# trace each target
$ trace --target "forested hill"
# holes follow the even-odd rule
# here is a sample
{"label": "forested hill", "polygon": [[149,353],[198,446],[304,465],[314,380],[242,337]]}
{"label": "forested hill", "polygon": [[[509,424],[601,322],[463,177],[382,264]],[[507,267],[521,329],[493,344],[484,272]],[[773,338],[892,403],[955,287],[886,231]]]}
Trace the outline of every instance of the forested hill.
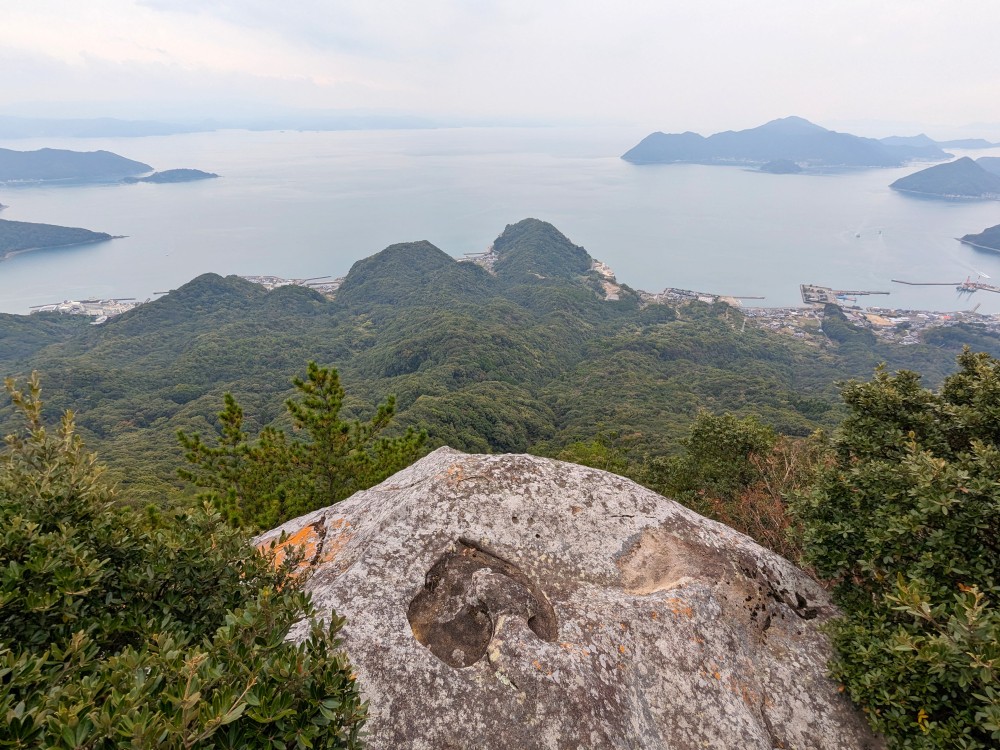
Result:
{"label": "forested hill", "polygon": [[152,167],[147,164],[129,159],[107,151],[79,152],[61,149],[44,148],[33,151],[18,151],[0,148],[0,181],[28,182],[41,181],[113,181],[124,177],[151,171]]}
{"label": "forested hill", "polygon": [[[963,342],[1000,354],[1000,340],[969,328],[940,329],[927,345],[888,348],[832,313],[823,326],[830,338],[819,348],[743,324],[739,311],[726,305],[641,306],[637,294],[622,285],[619,301],[607,301],[589,255],[549,224],[531,219],[507,227],[494,244],[493,273],[472,263],[458,262],[426,241],[395,245],[355,264],[333,301],[303,287],[281,287],[272,292],[233,276],[203,275],[161,298],[95,327],[83,320],[52,315],[0,316],[0,371],[5,376],[39,370],[51,410],[73,408],[86,441],[139,494],[165,488],[182,462],[175,430],[214,432],[224,391],[232,391],[245,410],[249,433],[271,422],[287,427],[284,400],[309,359],[339,368],[347,393],[346,410],[364,417],[388,394],[397,394],[398,426],[425,424],[432,442],[471,451],[554,451],[571,442],[604,434],[637,455],[669,453],[700,408],[756,414],[783,432],[799,434],[836,423],[840,417],[836,381],[855,376],[867,378],[878,361],[923,372],[933,384],[951,369]],[[0,429],[11,416],[0,411]]]}
{"label": "forested hill", "polygon": [[0,219],[0,260],[8,255],[29,250],[62,247],[106,241],[113,238],[110,234],[79,228],[37,223],[13,221]]}

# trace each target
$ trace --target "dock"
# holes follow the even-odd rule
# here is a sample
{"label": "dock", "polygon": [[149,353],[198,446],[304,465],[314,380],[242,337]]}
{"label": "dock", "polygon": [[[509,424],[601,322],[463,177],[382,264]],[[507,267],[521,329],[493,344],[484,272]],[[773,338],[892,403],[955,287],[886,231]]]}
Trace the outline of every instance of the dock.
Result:
{"label": "dock", "polygon": [[839,304],[846,300],[854,301],[857,296],[883,295],[890,295],[889,291],[855,290],[839,290],[812,284],[800,284],[800,290],[802,301],[807,304]]}
{"label": "dock", "polygon": [[963,281],[951,282],[915,282],[893,279],[892,282],[913,286],[954,286],[956,290],[962,293],[970,294],[980,290],[996,293],[1000,293],[1000,287],[978,281],[972,281],[970,276]]}

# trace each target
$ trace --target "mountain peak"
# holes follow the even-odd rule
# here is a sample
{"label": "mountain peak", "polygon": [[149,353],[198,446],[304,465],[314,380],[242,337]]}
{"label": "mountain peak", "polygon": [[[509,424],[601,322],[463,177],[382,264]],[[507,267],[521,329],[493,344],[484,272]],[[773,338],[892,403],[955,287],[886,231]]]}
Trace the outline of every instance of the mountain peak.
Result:
{"label": "mountain peak", "polygon": [[494,252],[497,258],[494,268],[499,275],[513,275],[525,280],[557,277],[564,278],[584,275],[590,270],[592,259],[585,249],[575,245],[550,223],[533,218],[529,218],[507,226],[494,243]]}
{"label": "mountain peak", "polygon": [[766,128],[776,132],[794,133],[813,132],[829,132],[827,129],[813,123],[801,117],[795,116],[789,116],[772,120],[759,127],[762,129]]}

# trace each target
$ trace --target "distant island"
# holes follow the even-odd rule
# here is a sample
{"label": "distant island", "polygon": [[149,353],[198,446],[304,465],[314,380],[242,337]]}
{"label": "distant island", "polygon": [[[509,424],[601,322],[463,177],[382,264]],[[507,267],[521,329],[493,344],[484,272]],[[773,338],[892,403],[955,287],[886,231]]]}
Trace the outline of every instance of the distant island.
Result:
{"label": "distant island", "polygon": [[635,164],[691,163],[719,165],[758,165],[778,161],[788,161],[811,167],[896,167],[914,160],[932,161],[948,159],[951,155],[934,145],[918,144],[889,144],[876,140],[828,130],[799,117],[785,117],[748,130],[720,132],[706,138],[692,131],[679,134],[652,133],[620,158]]}
{"label": "distant island", "polygon": [[759,171],[774,174],[795,174],[803,172],[803,168],[793,161],[786,159],[778,159],[765,163],[759,167]]}
{"label": "distant island", "polygon": [[126,177],[121,182],[132,184],[141,182],[146,183],[174,183],[203,180],[206,179],[219,178],[218,174],[203,171],[195,169],[172,169],[153,173],[147,176],[141,177]]}
{"label": "distant island", "polygon": [[988,171],[971,158],[964,157],[954,161],[929,167],[895,181],[889,186],[895,190],[922,196],[954,200],[981,199],[1000,199],[1000,175]]}
{"label": "distant island", "polygon": [[55,225],[5,220],[0,219],[0,260],[28,251],[95,243],[115,239],[112,235],[80,228],[59,226]]}
{"label": "distant island", "polygon": [[879,139],[884,144],[898,146],[908,146],[920,148],[949,148],[980,149],[1000,147],[1000,143],[996,143],[980,138],[957,139],[941,141],[932,139],[924,133],[913,136],[891,136]]}
{"label": "distant island", "polygon": [[968,234],[959,239],[963,243],[978,248],[989,250],[1000,253],[1000,224],[986,229],[980,233],[976,234]]}
{"label": "distant island", "polygon": [[18,151],[0,148],[0,182],[48,182],[53,181],[76,182],[97,182],[118,181],[125,177],[152,171],[152,166],[106,151],[82,152],[46,148],[33,151]]}

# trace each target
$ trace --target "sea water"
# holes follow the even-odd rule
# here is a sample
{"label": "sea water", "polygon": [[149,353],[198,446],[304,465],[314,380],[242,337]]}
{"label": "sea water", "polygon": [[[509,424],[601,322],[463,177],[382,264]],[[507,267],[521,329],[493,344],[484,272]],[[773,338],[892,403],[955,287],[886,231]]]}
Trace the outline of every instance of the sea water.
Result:
{"label": "sea water", "polygon": [[1000,202],[950,202],[912,198],[888,189],[890,182],[920,168],[853,170],[821,174],[769,175],[738,167],[687,165],[633,166],[618,157],[646,133],[629,128],[467,128],[405,131],[273,132],[224,131],[148,138],[12,140],[0,146],[22,150],[49,147],[110,151],[151,164],[155,169],[194,168],[219,173],[220,179],[177,184],[0,186],[0,203],[9,205],[0,218],[82,227],[128,237],[91,245],[26,253],[0,262],[0,312],[27,313],[31,306],[71,299],[155,296],[204,273],[274,275],[293,278],[345,275],[353,263],[393,243],[427,240],[456,257],[485,250],[507,225],[529,216],[546,220],[614,269],[621,283],[654,292],[671,287],[728,295],[765,297],[744,304],[779,306],[800,304],[798,284],[809,283],[847,290],[891,291],[891,296],[858,297],[858,303],[908,309],[957,310],[980,304],[980,312],[1000,313],[1000,294],[960,295],[952,286],[906,287],[890,280],[956,282],[986,274],[1000,286],[1000,255],[976,250],[953,239],[1000,223]]}

